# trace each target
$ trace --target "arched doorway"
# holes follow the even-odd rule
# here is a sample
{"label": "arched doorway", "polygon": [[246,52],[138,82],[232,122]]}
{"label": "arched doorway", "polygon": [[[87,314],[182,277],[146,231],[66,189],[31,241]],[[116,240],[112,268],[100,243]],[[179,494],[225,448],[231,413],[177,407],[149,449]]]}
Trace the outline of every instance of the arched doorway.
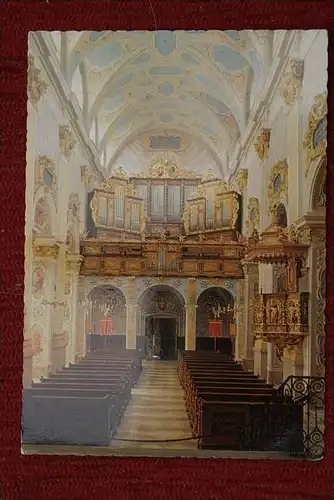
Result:
{"label": "arched doorway", "polygon": [[[117,349],[125,349],[126,343],[126,299],[122,291],[116,287],[109,285],[102,285],[94,288],[88,296],[88,304],[86,316],[86,331],[91,337],[91,349],[108,346]],[[103,346],[101,343],[101,337],[104,337]]]}
{"label": "arched doorway", "polygon": [[137,344],[144,347],[147,358],[156,357],[164,359],[176,359],[177,355],[177,350],[180,346],[180,339],[184,338],[185,313],[183,296],[175,288],[165,285],[157,285],[147,289],[140,297],[138,303],[138,321],[140,340]]}
{"label": "arched doorway", "polygon": [[224,288],[218,287],[210,287],[200,294],[197,301],[196,328],[196,349],[201,350],[214,350],[214,339],[209,336],[209,321],[217,317],[222,320],[222,336],[216,340],[216,348],[220,351],[230,356],[232,353],[232,343],[230,335],[230,325],[234,323],[234,299],[231,293]]}

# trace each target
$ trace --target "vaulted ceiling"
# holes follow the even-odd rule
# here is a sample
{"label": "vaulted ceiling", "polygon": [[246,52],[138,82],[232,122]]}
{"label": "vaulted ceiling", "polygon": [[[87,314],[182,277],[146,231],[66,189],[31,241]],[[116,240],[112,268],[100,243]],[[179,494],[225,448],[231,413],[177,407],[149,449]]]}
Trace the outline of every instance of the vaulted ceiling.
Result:
{"label": "vaulted ceiling", "polygon": [[[272,42],[272,31],[231,31],[192,31],[72,32],[62,33],[62,65],[67,78],[82,107],[88,130],[97,147],[103,164],[109,171],[122,157],[123,168],[131,161],[130,171],[141,168],[139,158],[144,162],[150,157],[161,152],[149,146],[149,137],[162,135],[176,137],[181,136],[183,162],[188,163],[185,152],[188,147],[191,158],[198,155],[201,149],[202,161],[212,163],[213,167],[222,177],[226,176],[226,158],[230,155],[245,129],[253,97],[263,88],[271,60],[268,50]],[[161,141],[161,149],[168,148],[179,154],[173,147]]]}

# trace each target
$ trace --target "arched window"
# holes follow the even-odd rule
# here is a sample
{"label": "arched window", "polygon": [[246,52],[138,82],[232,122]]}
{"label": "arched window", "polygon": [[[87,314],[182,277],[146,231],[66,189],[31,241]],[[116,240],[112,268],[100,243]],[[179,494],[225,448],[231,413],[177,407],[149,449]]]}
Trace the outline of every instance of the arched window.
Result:
{"label": "arched window", "polygon": [[280,174],[274,179],[274,184],[273,182],[274,187],[274,191],[277,191],[281,185],[282,183],[282,178]]}

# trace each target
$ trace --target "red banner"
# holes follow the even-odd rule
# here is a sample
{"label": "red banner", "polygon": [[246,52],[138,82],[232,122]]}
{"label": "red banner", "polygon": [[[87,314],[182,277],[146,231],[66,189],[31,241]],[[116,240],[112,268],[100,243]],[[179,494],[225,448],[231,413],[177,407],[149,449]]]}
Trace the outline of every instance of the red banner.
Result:
{"label": "red banner", "polygon": [[100,320],[100,329],[99,333],[103,335],[111,334],[112,332],[112,318],[110,317],[103,319]]}
{"label": "red banner", "polygon": [[222,320],[209,320],[209,336],[212,337],[221,337],[223,329],[222,330],[223,324]]}

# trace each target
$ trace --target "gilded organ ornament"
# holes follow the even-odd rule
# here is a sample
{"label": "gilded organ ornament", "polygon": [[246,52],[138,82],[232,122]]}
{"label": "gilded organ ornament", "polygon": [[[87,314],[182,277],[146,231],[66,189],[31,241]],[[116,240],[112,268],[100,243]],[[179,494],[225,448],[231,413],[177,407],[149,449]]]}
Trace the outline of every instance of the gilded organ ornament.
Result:
{"label": "gilded organ ornament", "polygon": [[239,214],[240,203],[239,202],[238,195],[235,193],[233,193],[232,196],[232,218],[231,223],[233,229],[234,227],[235,229]]}
{"label": "gilded organ ornament", "polygon": [[145,170],[138,174],[133,174],[132,177],[141,178],[168,178],[175,179],[179,178],[186,179],[201,179],[201,175],[186,170],[178,164],[176,158],[173,156],[167,155],[161,155],[154,159],[148,170]]}
{"label": "gilded organ ornament", "polygon": [[74,151],[75,147],[77,143],[77,140],[73,132],[69,126],[60,126],[59,129],[59,134],[60,148],[65,158],[68,160],[71,156]]}
{"label": "gilded organ ornament", "polygon": [[117,167],[111,171],[111,177],[113,177],[124,180],[128,180],[128,175],[124,169],[123,167],[119,166]]}
{"label": "gilded organ ornament", "polygon": [[307,164],[305,172],[305,176],[307,176],[309,171],[310,166],[313,160],[318,157],[326,157],[327,141],[327,92],[325,92],[315,97],[308,119],[308,127],[304,137],[304,146],[307,156]]}
{"label": "gilded organ ornament", "polygon": [[254,142],[254,148],[260,159],[262,161],[266,158],[270,145],[270,129],[262,128],[260,133],[257,137]]}
{"label": "gilded organ ornament", "polygon": [[34,61],[34,57],[30,54],[28,57],[28,85],[27,83],[28,99],[35,105],[37,105],[41,98],[46,92],[48,88],[48,84],[42,79],[41,74],[41,70],[35,67]]}
{"label": "gilded organ ornament", "polygon": [[290,59],[288,69],[283,76],[282,83],[282,96],[284,101],[287,105],[292,106],[295,104],[299,92],[302,87],[304,71],[304,61],[299,59]]}

